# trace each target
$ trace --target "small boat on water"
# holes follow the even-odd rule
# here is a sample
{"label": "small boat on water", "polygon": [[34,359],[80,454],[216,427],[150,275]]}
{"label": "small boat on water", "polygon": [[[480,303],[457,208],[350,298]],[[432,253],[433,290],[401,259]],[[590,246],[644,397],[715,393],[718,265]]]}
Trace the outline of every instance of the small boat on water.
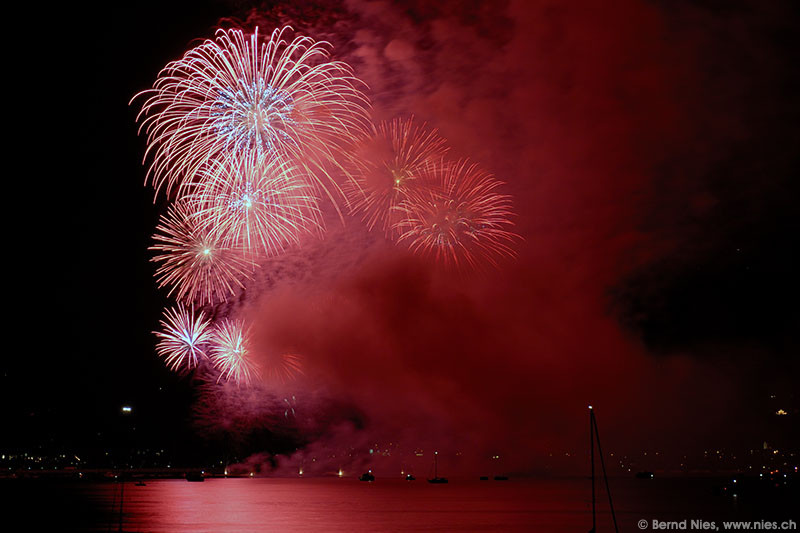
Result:
{"label": "small boat on water", "polygon": [[483,480],[489,480],[489,476],[480,476],[479,480],[485,481]]}
{"label": "small boat on water", "polygon": [[635,477],[638,479],[654,479],[654,473],[650,471],[643,471],[635,473]]}
{"label": "small boat on water", "polygon": [[507,476],[497,475],[499,476],[494,476],[494,480],[501,481],[505,481],[509,479],[508,476]]}
{"label": "small boat on water", "polygon": [[438,477],[438,451],[434,451],[434,477],[427,480],[429,483],[436,484],[441,484],[448,483],[448,479],[444,477]]}
{"label": "small boat on water", "polygon": [[414,481],[416,479],[412,474],[408,474],[406,477],[406,480],[409,481]]}
{"label": "small boat on water", "polygon": [[361,475],[359,478],[360,481],[364,481],[371,482],[375,480],[375,478],[370,469],[370,471],[367,472]]}

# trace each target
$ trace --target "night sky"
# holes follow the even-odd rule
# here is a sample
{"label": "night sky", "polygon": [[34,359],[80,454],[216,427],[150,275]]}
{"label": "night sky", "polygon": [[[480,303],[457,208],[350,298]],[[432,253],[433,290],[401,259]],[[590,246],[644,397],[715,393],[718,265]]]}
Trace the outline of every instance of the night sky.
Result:
{"label": "night sky", "polygon": [[[135,93],[150,87],[162,66],[213,32],[222,18],[268,28],[290,20],[302,33],[334,43],[334,57],[347,61],[370,87],[375,120],[413,114],[438,128],[458,156],[470,156],[497,174],[514,200],[519,258],[485,274],[455,278],[394,248],[354,217],[329,221],[327,235],[264,265],[244,296],[214,312],[247,317],[257,326],[257,343],[298,348],[306,358],[307,375],[292,388],[311,421],[296,430],[308,448],[385,440],[424,441],[447,449],[504,450],[521,470],[533,470],[548,452],[583,446],[586,404],[595,403],[609,446],[630,450],[657,447],[678,452],[710,445],[758,446],[769,428],[775,397],[797,416],[798,306],[798,72],[791,42],[800,18],[792,2],[556,2],[345,2],[293,2],[294,7],[234,2],[130,3],[95,12],[51,14],[46,31],[31,25],[20,66],[12,116],[21,127],[7,158],[26,160],[7,167],[10,249],[8,345],[3,358],[2,408],[6,446],[93,447],[118,425],[120,405],[134,405],[142,444],[200,450],[219,432],[219,420],[198,417],[197,384],[169,372],[155,354],[153,331],[169,298],[155,286],[148,245],[164,201],[144,186],[144,138],[137,136]],[[246,453],[273,450],[275,436],[247,441]],[[241,412],[264,408],[248,402]]]}

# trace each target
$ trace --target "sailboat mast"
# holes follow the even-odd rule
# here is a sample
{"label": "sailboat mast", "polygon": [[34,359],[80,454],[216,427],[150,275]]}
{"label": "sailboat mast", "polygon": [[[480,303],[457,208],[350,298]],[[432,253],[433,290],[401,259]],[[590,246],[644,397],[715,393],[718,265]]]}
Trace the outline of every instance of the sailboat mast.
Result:
{"label": "sailboat mast", "polygon": [[594,429],[595,439],[596,437],[598,451],[603,472],[606,491],[608,495],[609,505],[614,526],[616,532],[618,532],[618,528],[614,508],[611,494],[608,479],[607,472],[605,467],[602,449],[599,436],[599,432],[596,418],[593,414]]}
{"label": "sailboat mast", "polygon": [[589,533],[595,533],[596,529],[596,505],[595,482],[594,448],[596,439],[599,456],[604,478],[606,492],[607,492],[610,510],[615,532],[618,532],[618,526],[615,513],[604,460],[599,435],[598,425],[596,419],[592,406],[589,406],[590,420],[590,448],[591,472],[592,494],[592,528]]}
{"label": "sailboat mast", "polygon": [[592,406],[589,404],[590,440],[590,450],[591,472],[591,484],[592,506],[592,528],[590,533],[594,533],[596,530],[596,505],[595,482],[595,471],[594,448],[594,414]]}

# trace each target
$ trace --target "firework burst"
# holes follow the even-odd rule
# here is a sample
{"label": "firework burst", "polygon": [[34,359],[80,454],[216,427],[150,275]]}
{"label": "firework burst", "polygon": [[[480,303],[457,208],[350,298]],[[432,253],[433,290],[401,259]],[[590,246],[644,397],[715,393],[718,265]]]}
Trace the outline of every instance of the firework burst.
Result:
{"label": "firework burst", "polygon": [[301,357],[295,354],[286,353],[276,356],[272,362],[265,367],[265,378],[272,381],[276,381],[283,384],[295,379],[299,375],[303,374]]}
{"label": "firework burst", "polygon": [[411,251],[424,257],[431,257],[449,267],[460,269],[465,267],[480,268],[484,261],[496,266],[498,257],[514,257],[516,253],[510,245],[519,237],[508,229],[513,225],[510,218],[513,214],[510,197],[497,192],[502,183],[477,165],[465,159],[452,163],[441,160],[427,166],[420,175],[426,185],[409,192],[396,209],[402,216],[395,226],[399,233],[398,242],[405,243]]}
{"label": "firework burst", "polygon": [[298,177],[297,171],[285,161],[249,153],[241,159],[230,159],[212,164],[201,173],[202,179],[195,192],[186,198],[191,201],[199,216],[213,225],[227,245],[253,252],[258,251],[268,255],[276,255],[290,245],[298,243],[302,235],[321,231],[321,220],[316,197],[306,183]]}
{"label": "firework burst", "polygon": [[249,332],[242,320],[235,320],[223,319],[214,329],[210,358],[215,367],[220,371],[219,379],[232,380],[239,384],[249,385],[252,380],[260,377],[260,370],[250,356],[249,351]]}
{"label": "firework burst", "polygon": [[241,249],[223,244],[220,233],[210,224],[192,210],[189,204],[180,201],[170,206],[166,215],[162,216],[154,237],[155,244],[149,248],[159,253],[151,259],[160,265],[155,273],[160,288],[166,285],[170,287],[169,294],[175,293],[177,299],[187,303],[196,302],[202,305],[225,301],[230,296],[235,294],[235,286],[243,288],[242,279],[249,279],[248,269],[252,270],[255,265],[244,258]]}
{"label": "firework burst", "polygon": [[415,124],[412,116],[408,119],[398,118],[380,123],[369,137],[362,138],[348,155],[350,180],[346,183],[345,190],[352,211],[360,214],[371,230],[378,224],[388,235],[396,222],[397,207],[408,190],[414,187],[420,172],[428,162],[443,155],[448,149],[445,141],[436,130],[430,130],[424,125]]}
{"label": "firework burst", "polygon": [[157,190],[186,187],[208,162],[252,152],[289,159],[308,168],[313,166],[322,176],[314,175],[317,184],[329,192],[328,187],[335,184],[323,168],[343,146],[348,145],[367,128],[369,103],[362,90],[363,83],[356,78],[348,64],[329,60],[329,45],[301,35],[287,42],[291,28],[286,27],[274,31],[269,39],[263,39],[257,31],[247,36],[240,30],[217,30],[215,41],[209,40],[187,52],[182,59],[169,63],[160,73],[152,89],[138,94],[146,98],[137,119],[146,133],[148,147],[144,158],[153,157],[147,176]]}
{"label": "firework burst", "polygon": [[161,339],[156,347],[158,355],[165,358],[165,362],[170,369],[177,371],[188,371],[196,367],[200,359],[208,357],[206,353],[212,339],[212,332],[209,321],[205,319],[202,311],[196,317],[193,310],[188,310],[180,304],[175,308],[167,309],[164,314],[164,318],[160,321],[163,331],[153,333]]}

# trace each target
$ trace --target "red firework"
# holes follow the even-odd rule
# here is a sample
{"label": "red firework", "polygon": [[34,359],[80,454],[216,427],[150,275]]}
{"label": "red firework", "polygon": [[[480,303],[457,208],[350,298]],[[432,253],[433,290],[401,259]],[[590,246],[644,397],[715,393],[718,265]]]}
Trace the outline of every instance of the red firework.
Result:
{"label": "red firework", "polygon": [[300,375],[304,374],[302,367],[302,361],[299,355],[287,353],[274,356],[274,357],[264,365],[265,380],[284,384],[295,379]]}
{"label": "red firework", "polygon": [[161,217],[154,239],[156,244],[149,248],[160,253],[151,260],[160,264],[156,272],[156,277],[160,288],[166,285],[170,287],[169,294],[175,293],[176,298],[187,303],[197,302],[201,305],[221,302],[235,294],[235,287],[243,288],[242,280],[250,279],[248,271],[253,269],[255,265],[244,257],[241,249],[223,243],[220,232],[191,209],[190,204],[180,201],[169,207],[167,214]]}
{"label": "red firework", "polygon": [[511,246],[518,236],[510,230],[513,213],[510,196],[497,192],[502,183],[476,164],[464,159],[457,162],[449,163],[443,160],[428,164],[419,176],[425,187],[416,187],[408,192],[397,208],[400,218],[394,226],[399,233],[398,242],[406,244],[411,251],[424,257],[432,258],[448,267],[460,269],[466,267],[481,268],[484,261],[496,266],[498,258],[515,256],[516,252]]}
{"label": "red firework", "polygon": [[412,117],[407,119],[396,118],[390,121],[385,121],[373,128],[372,134],[359,140],[352,152],[348,153],[349,166],[348,173],[350,179],[346,185],[345,190],[352,212],[358,213],[372,230],[377,224],[389,235],[397,218],[396,208],[403,199],[406,192],[417,184],[419,174],[432,159],[440,157],[448,150],[445,140],[434,130],[428,129],[426,124],[415,124]]}
{"label": "red firework", "polygon": [[252,359],[249,346],[249,330],[241,320],[235,320],[223,319],[214,329],[210,350],[211,352],[210,359],[220,373],[219,379],[231,380],[239,384],[248,385],[251,381],[260,377],[260,369]]}

